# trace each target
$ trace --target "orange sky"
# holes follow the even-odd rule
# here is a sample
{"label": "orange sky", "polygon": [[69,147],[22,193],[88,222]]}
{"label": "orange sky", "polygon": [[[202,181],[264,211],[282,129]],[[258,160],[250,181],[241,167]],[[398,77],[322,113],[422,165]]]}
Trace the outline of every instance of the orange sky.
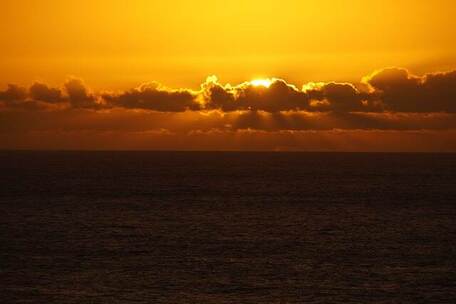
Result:
{"label": "orange sky", "polygon": [[59,0],[2,0],[2,15],[0,19],[3,45],[0,49],[0,83],[18,82],[25,83],[38,79],[58,83],[68,75],[77,75],[96,88],[124,88],[151,80],[178,87],[195,87],[209,75],[217,74],[224,82],[238,82],[257,77],[280,77],[299,84],[310,81],[355,80],[373,70],[389,66],[402,66],[419,73],[455,68],[456,41],[454,37],[456,4],[451,0],[422,1],[402,0],[362,1],[358,0],[328,1],[257,1],[234,0],[159,1],[137,0],[128,1],[98,0],[64,1]]}
{"label": "orange sky", "polygon": [[[422,1],[397,0],[369,1],[290,1],[201,1],[112,1],[99,0],[65,1],[6,0],[1,2],[0,98],[0,148],[32,148],[207,149],[378,150],[456,150],[449,142],[454,139],[454,77],[451,71],[456,69],[456,41],[454,37],[456,4],[450,0]],[[231,111],[266,111],[262,117],[278,128],[264,128],[252,123],[232,128],[241,117],[226,119]],[[258,78],[283,79],[283,83],[257,98],[257,91],[269,88],[246,89],[244,83]],[[297,118],[288,114],[267,116],[276,111],[328,112],[327,118]],[[253,137],[262,143],[235,141],[232,132],[262,131]],[[375,112],[377,116],[368,120],[346,116],[360,111],[364,113]],[[161,132],[174,134],[175,140],[149,139]],[[226,113],[208,126],[212,110]],[[306,91],[302,86],[310,82],[317,83],[315,92]],[[219,88],[225,99],[207,96]],[[211,84],[204,80],[211,75],[217,75],[219,80]],[[45,116],[53,122],[44,127],[38,122]],[[203,132],[208,140],[194,139],[195,132]],[[108,126],[101,131],[91,126],[104,122]],[[383,73],[387,67],[404,67],[407,71],[398,69]],[[305,142],[302,132],[316,132],[322,136],[307,135]],[[278,123],[284,119],[301,121],[293,124]],[[156,111],[158,123],[147,120]],[[35,81],[46,85],[46,91],[42,86],[31,88]],[[429,132],[419,138],[410,132]],[[238,98],[236,94],[250,94],[248,98]],[[438,72],[447,72],[441,77],[431,77]],[[142,85],[156,81],[164,85]],[[122,123],[113,128],[120,115]],[[309,108],[311,104],[319,103],[319,108]],[[143,121],[141,127],[135,128],[138,120]],[[18,86],[8,90],[8,83]],[[410,117],[414,111],[420,117]]]}

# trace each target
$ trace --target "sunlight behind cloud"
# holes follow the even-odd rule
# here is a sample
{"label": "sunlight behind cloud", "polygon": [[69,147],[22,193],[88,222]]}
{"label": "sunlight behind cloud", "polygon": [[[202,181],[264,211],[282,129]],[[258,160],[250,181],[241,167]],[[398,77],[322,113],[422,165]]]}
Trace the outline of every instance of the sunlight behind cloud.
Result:
{"label": "sunlight behind cloud", "polygon": [[256,87],[262,87],[269,88],[273,82],[273,80],[269,79],[255,79],[251,81],[250,84]]}

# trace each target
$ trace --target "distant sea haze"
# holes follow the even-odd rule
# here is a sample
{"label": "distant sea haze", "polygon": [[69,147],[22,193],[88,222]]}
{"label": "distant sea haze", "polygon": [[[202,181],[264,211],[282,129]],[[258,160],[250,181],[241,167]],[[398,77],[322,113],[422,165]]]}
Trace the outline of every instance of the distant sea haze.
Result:
{"label": "distant sea haze", "polygon": [[0,303],[306,303],[455,303],[456,297],[456,154],[318,153],[155,152],[0,152],[0,262]]}

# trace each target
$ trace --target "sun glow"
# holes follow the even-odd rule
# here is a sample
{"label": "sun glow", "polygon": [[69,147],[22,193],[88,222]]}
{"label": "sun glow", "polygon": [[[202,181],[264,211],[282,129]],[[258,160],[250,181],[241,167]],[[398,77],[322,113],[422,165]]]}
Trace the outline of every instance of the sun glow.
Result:
{"label": "sun glow", "polygon": [[269,88],[273,82],[271,79],[255,79],[250,82],[251,85],[257,87],[262,87]]}

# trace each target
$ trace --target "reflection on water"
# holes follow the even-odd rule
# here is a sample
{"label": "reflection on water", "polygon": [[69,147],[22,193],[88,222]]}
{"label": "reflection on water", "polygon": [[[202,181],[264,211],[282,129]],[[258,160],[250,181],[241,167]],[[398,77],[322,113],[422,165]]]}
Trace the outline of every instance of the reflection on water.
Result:
{"label": "reflection on water", "polygon": [[0,203],[2,214],[0,221],[1,260],[0,266],[1,303],[315,303],[452,303],[456,296],[456,155],[446,154],[201,153],[100,152],[0,152]]}

